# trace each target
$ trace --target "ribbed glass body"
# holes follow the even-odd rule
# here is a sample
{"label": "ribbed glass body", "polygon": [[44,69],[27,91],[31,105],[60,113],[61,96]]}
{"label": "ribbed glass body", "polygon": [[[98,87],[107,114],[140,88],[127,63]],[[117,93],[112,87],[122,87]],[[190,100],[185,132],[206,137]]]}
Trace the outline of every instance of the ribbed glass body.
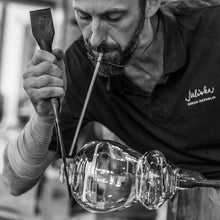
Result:
{"label": "ribbed glass body", "polygon": [[[101,213],[105,213],[120,210],[130,206],[134,202],[139,202],[148,209],[157,209],[167,200],[172,198],[175,194],[177,190],[185,190],[196,186],[205,187],[220,187],[220,181],[205,179],[200,173],[175,167],[172,163],[166,161],[165,156],[160,152],[156,150],[145,153],[143,156],[137,152],[125,146],[115,142],[109,141],[93,141],[83,146],[74,158],[72,163],[69,167],[69,181],[72,195],[81,206],[90,212]],[[61,171],[61,176],[63,180],[64,172]]]}

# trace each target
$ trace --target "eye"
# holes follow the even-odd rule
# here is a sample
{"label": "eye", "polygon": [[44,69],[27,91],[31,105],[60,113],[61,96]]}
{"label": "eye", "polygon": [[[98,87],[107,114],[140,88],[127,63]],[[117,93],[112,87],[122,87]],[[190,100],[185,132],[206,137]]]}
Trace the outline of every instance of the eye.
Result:
{"label": "eye", "polygon": [[115,12],[113,13],[109,13],[104,16],[106,20],[108,20],[113,22],[120,21],[118,20],[122,19],[123,15],[121,12]]}
{"label": "eye", "polygon": [[85,21],[91,20],[91,16],[88,14],[84,12],[77,10],[77,16],[82,20],[87,20]]}

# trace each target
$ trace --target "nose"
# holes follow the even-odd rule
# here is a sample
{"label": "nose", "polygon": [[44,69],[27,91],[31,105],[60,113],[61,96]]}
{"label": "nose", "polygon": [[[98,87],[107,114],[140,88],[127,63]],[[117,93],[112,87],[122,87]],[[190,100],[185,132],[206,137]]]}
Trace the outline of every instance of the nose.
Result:
{"label": "nose", "polygon": [[98,48],[101,44],[107,40],[107,29],[101,20],[97,18],[98,19],[93,19],[91,25],[91,32],[92,32],[91,34],[90,43],[93,48],[98,49]]}

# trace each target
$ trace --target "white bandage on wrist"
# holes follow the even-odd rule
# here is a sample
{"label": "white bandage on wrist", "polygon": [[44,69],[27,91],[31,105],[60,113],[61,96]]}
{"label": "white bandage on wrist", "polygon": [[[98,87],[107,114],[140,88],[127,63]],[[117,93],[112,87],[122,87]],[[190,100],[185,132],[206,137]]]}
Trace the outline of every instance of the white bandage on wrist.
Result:
{"label": "white bandage on wrist", "polygon": [[35,179],[40,177],[46,167],[47,162],[46,157],[47,159],[48,147],[52,136],[54,124],[44,123],[35,113],[31,118],[16,140],[15,140],[8,145],[7,151],[9,163],[16,174],[18,176],[25,179]]}

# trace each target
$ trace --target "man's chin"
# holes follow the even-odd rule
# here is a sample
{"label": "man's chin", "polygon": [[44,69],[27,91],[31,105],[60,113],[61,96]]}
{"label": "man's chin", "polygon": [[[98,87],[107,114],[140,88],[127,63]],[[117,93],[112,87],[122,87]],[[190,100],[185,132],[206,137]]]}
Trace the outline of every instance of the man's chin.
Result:
{"label": "man's chin", "polygon": [[[109,52],[105,53],[101,62],[101,66],[100,66],[98,74],[105,77],[110,77],[123,74],[123,68],[119,67],[120,65],[121,58],[119,55],[118,51],[112,51],[114,52]],[[88,51],[88,57],[92,63],[95,68],[97,58],[99,53],[96,51],[90,51],[92,50]]]}

